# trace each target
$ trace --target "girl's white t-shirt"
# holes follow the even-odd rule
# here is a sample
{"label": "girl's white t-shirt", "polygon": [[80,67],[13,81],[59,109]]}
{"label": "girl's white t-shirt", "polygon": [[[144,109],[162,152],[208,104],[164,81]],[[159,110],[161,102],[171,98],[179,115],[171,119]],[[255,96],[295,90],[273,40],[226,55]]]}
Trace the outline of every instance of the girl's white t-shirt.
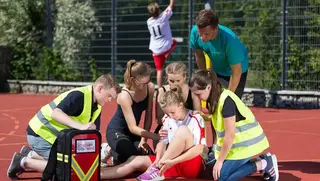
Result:
{"label": "girl's white t-shirt", "polygon": [[153,53],[154,55],[158,55],[163,53],[167,51],[171,48],[172,42],[172,35],[169,20],[172,15],[172,10],[169,6],[165,11],[160,14],[157,18],[150,17],[147,21],[147,23],[150,34],[150,41],[149,48]]}
{"label": "girl's white t-shirt", "polygon": [[194,145],[202,144],[206,145],[205,132],[205,125],[204,120],[201,116],[200,114],[193,115],[191,110],[190,110],[183,121],[177,121],[173,119],[166,115],[162,118],[163,124],[163,130],[167,130],[168,132],[168,136],[166,139],[160,140],[160,142],[169,143],[171,142],[177,130],[180,126],[187,126],[193,135],[194,139]]}

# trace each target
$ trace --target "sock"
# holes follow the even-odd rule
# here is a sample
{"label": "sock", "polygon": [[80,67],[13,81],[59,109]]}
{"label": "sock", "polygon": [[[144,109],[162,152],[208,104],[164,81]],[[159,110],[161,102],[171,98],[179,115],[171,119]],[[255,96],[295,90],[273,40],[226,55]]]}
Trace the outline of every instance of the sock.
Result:
{"label": "sock", "polygon": [[26,157],[31,158],[32,158],[32,152],[34,151],[30,151]]}
{"label": "sock", "polygon": [[262,165],[261,169],[262,168],[261,170],[265,170],[265,169],[267,166],[267,161],[264,159],[261,160]]}
{"label": "sock", "polygon": [[20,162],[20,166],[22,169],[26,169],[24,167],[24,164],[26,157],[23,157]]}

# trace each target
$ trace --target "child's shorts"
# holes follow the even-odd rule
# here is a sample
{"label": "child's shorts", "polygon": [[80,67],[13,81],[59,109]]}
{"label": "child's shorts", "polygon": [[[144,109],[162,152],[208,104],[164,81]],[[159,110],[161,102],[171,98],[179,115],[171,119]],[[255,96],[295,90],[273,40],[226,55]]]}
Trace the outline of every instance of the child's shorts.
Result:
{"label": "child's shorts", "polygon": [[157,55],[153,53],[153,55],[155,66],[157,71],[160,70],[162,70],[165,62],[167,58],[172,52],[175,48],[177,44],[177,41],[173,39],[172,42],[171,48],[165,52],[161,54]]}
{"label": "child's shorts", "polygon": [[[204,169],[203,160],[201,156],[199,155],[194,158],[190,160],[180,163],[177,164],[166,170],[164,173],[165,178],[176,177],[193,178],[197,178]],[[154,160],[155,162],[156,157],[155,155],[150,155],[149,157],[153,164]]]}
{"label": "child's shorts", "polygon": [[46,160],[48,160],[52,146],[52,144],[51,144],[45,140],[41,137],[39,137],[31,135],[27,135],[27,139],[28,143],[31,147],[33,151],[37,153],[37,154],[41,156]]}

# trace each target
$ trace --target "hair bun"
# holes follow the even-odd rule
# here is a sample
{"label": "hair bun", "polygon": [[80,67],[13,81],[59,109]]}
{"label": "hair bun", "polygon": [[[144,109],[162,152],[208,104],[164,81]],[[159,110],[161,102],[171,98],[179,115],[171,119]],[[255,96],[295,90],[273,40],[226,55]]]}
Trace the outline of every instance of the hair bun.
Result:
{"label": "hair bun", "polygon": [[174,85],[170,87],[170,90],[176,92],[180,94],[181,92],[182,94],[182,90],[181,87]]}

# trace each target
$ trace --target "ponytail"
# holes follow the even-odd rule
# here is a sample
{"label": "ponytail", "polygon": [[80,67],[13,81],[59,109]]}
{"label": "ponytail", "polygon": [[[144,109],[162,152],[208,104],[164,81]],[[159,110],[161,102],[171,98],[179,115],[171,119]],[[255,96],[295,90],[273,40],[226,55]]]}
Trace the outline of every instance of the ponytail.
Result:
{"label": "ponytail", "polygon": [[133,82],[132,69],[134,65],[136,62],[135,60],[131,60],[127,62],[126,70],[124,76],[124,81],[128,89],[129,89],[133,86]]}
{"label": "ponytail", "polygon": [[138,62],[135,60],[131,60],[127,62],[126,70],[124,74],[124,80],[126,87],[130,90],[134,90],[137,86],[135,79],[143,77],[150,76],[151,72],[151,69],[149,65],[143,62]]}
{"label": "ponytail", "polygon": [[182,91],[180,87],[178,86],[172,86],[169,91],[164,92],[164,95],[161,97],[160,97],[159,101],[158,101],[162,109],[168,106],[175,104],[183,103],[184,102],[182,94]]}

